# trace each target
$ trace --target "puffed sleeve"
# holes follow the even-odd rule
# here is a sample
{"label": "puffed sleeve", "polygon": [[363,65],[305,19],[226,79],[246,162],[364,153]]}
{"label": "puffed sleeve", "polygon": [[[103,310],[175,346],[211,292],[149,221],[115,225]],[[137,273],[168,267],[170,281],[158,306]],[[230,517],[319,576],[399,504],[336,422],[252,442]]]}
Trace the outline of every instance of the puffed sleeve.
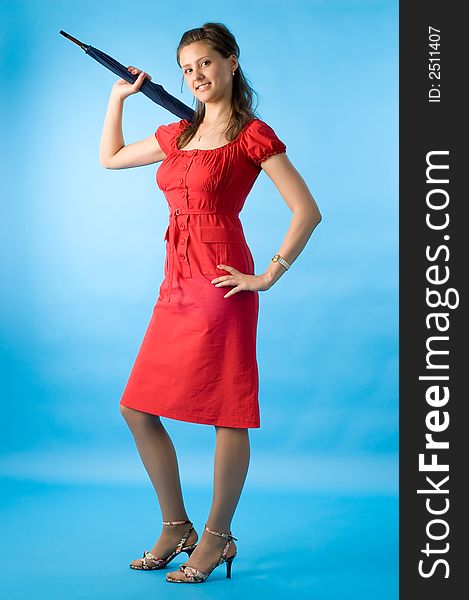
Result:
{"label": "puffed sleeve", "polygon": [[160,125],[157,129],[154,134],[163,152],[167,155],[176,148],[177,138],[185,125],[189,123],[186,119],[182,119],[182,120],[165,125]]}
{"label": "puffed sleeve", "polygon": [[269,157],[279,153],[286,153],[286,146],[277,136],[273,129],[266,123],[260,119],[256,119],[248,126],[243,139],[245,152],[249,159],[258,166]]}

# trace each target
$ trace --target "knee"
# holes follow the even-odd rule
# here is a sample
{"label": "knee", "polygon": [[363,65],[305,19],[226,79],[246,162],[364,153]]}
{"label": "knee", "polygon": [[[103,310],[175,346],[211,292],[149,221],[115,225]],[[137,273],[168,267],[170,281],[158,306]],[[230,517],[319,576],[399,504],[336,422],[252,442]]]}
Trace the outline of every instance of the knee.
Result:
{"label": "knee", "polygon": [[224,436],[222,437],[228,436],[232,437],[233,436],[237,436],[242,438],[246,437],[249,438],[249,428],[228,427],[215,425],[216,436]]}
{"label": "knee", "polygon": [[147,413],[130,408],[121,404],[120,409],[121,414],[127,423],[130,428],[148,425],[149,424],[161,423],[159,416]]}
{"label": "knee", "polygon": [[130,417],[131,413],[136,411],[134,411],[128,407],[121,404],[120,405],[120,412],[123,418],[124,418],[127,422]]}
{"label": "knee", "polygon": [[137,411],[121,404],[120,407],[120,412],[129,427],[133,424],[132,423],[136,421],[137,415]]}

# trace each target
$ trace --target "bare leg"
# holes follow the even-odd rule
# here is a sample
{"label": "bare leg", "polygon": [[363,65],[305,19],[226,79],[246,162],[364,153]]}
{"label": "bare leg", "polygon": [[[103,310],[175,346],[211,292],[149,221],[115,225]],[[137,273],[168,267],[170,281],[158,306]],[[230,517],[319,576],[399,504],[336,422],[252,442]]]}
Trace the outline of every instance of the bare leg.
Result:
{"label": "bare leg", "polygon": [[[236,509],[247,474],[250,457],[250,447],[248,429],[238,428],[216,427],[216,447],[214,463],[214,486],[212,504],[209,516],[207,520],[208,527],[221,533],[230,531],[232,518]],[[189,559],[183,563],[202,571],[208,571],[219,558],[226,540],[204,530],[197,547]],[[168,574],[174,578],[186,579],[185,574],[181,571],[173,571]],[[232,541],[227,556],[233,555],[236,549],[236,544]]]}
{"label": "bare leg", "polygon": [[[138,411],[121,405],[121,412],[127,423],[134,438],[138,451],[155,490],[159,503],[163,521],[171,521],[188,519],[183,499],[176,453],[171,439],[158,416]],[[169,554],[175,547],[188,528],[189,524],[172,526],[162,526],[160,537],[151,549],[154,554],[163,558]],[[198,538],[197,532],[192,531],[187,544],[196,542]],[[140,563],[139,559],[135,559],[134,563]]]}

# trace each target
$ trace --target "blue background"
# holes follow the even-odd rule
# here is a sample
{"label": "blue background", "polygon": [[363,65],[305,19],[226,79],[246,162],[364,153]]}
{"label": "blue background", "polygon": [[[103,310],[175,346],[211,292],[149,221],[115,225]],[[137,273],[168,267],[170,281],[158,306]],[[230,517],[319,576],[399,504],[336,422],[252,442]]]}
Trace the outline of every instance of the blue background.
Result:
{"label": "blue background", "polygon": [[[2,588],[9,599],[135,598],[147,594],[185,596],[188,590],[165,582],[163,573],[132,572],[126,565],[154,543],[162,524],[156,497],[119,409],[119,400],[156,301],[163,273],[167,204],[155,181],[156,165],[118,171],[105,170],[99,163],[99,143],[109,94],[116,77],[59,34],[60,29],[107,52],[125,65],[137,65],[188,105],[195,107],[176,62],[176,49],[183,32],[211,20],[227,24],[241,47],[240,64],[259,96],[258,113],[287,145],[287,155],[306,181],[324,217],[294,265],[268,292],[261,293],[258,338],[261,428],[251,431],[251,466],[232,527],[240,549],[229,581],[220,567],[197,594],[207,597],[267,594],[272,597],[334,599],[361,594],[361,598],[397,598],[398,466],[398,4],[387,0],[238,2],[230,6],[213,2],[86,1],[1,3],[0,37],[2,129],[1,312],[2,405],[0,470],[2,489]],[[187,509],[200,534],[211,503],[214,428],[163,419],[177,449]],[[264,271],[285,234],[292,215],[270,179],[262,171],[240,216],[259,273]],[[125,102],[123,132],[127,144],[144,138],[176,117],[137,93]]]}

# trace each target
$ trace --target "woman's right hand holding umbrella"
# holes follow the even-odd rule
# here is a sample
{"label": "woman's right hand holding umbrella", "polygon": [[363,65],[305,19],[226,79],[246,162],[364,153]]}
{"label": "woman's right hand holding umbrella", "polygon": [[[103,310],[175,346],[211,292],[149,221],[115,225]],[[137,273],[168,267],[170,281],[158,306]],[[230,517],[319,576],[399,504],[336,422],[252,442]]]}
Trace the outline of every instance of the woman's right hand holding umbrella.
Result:
{"label": "woman's right hand holding umbrella", "polygon": [[150,81],[152,77],[145,72],[130,65],[127,69],[134,75],[139,75],[133,84],[129,83],[123,79],[119,79],[113,86],[112,90],[112,94],[122,100],[133,94],[139,92],[141,86],[146,76]]}

